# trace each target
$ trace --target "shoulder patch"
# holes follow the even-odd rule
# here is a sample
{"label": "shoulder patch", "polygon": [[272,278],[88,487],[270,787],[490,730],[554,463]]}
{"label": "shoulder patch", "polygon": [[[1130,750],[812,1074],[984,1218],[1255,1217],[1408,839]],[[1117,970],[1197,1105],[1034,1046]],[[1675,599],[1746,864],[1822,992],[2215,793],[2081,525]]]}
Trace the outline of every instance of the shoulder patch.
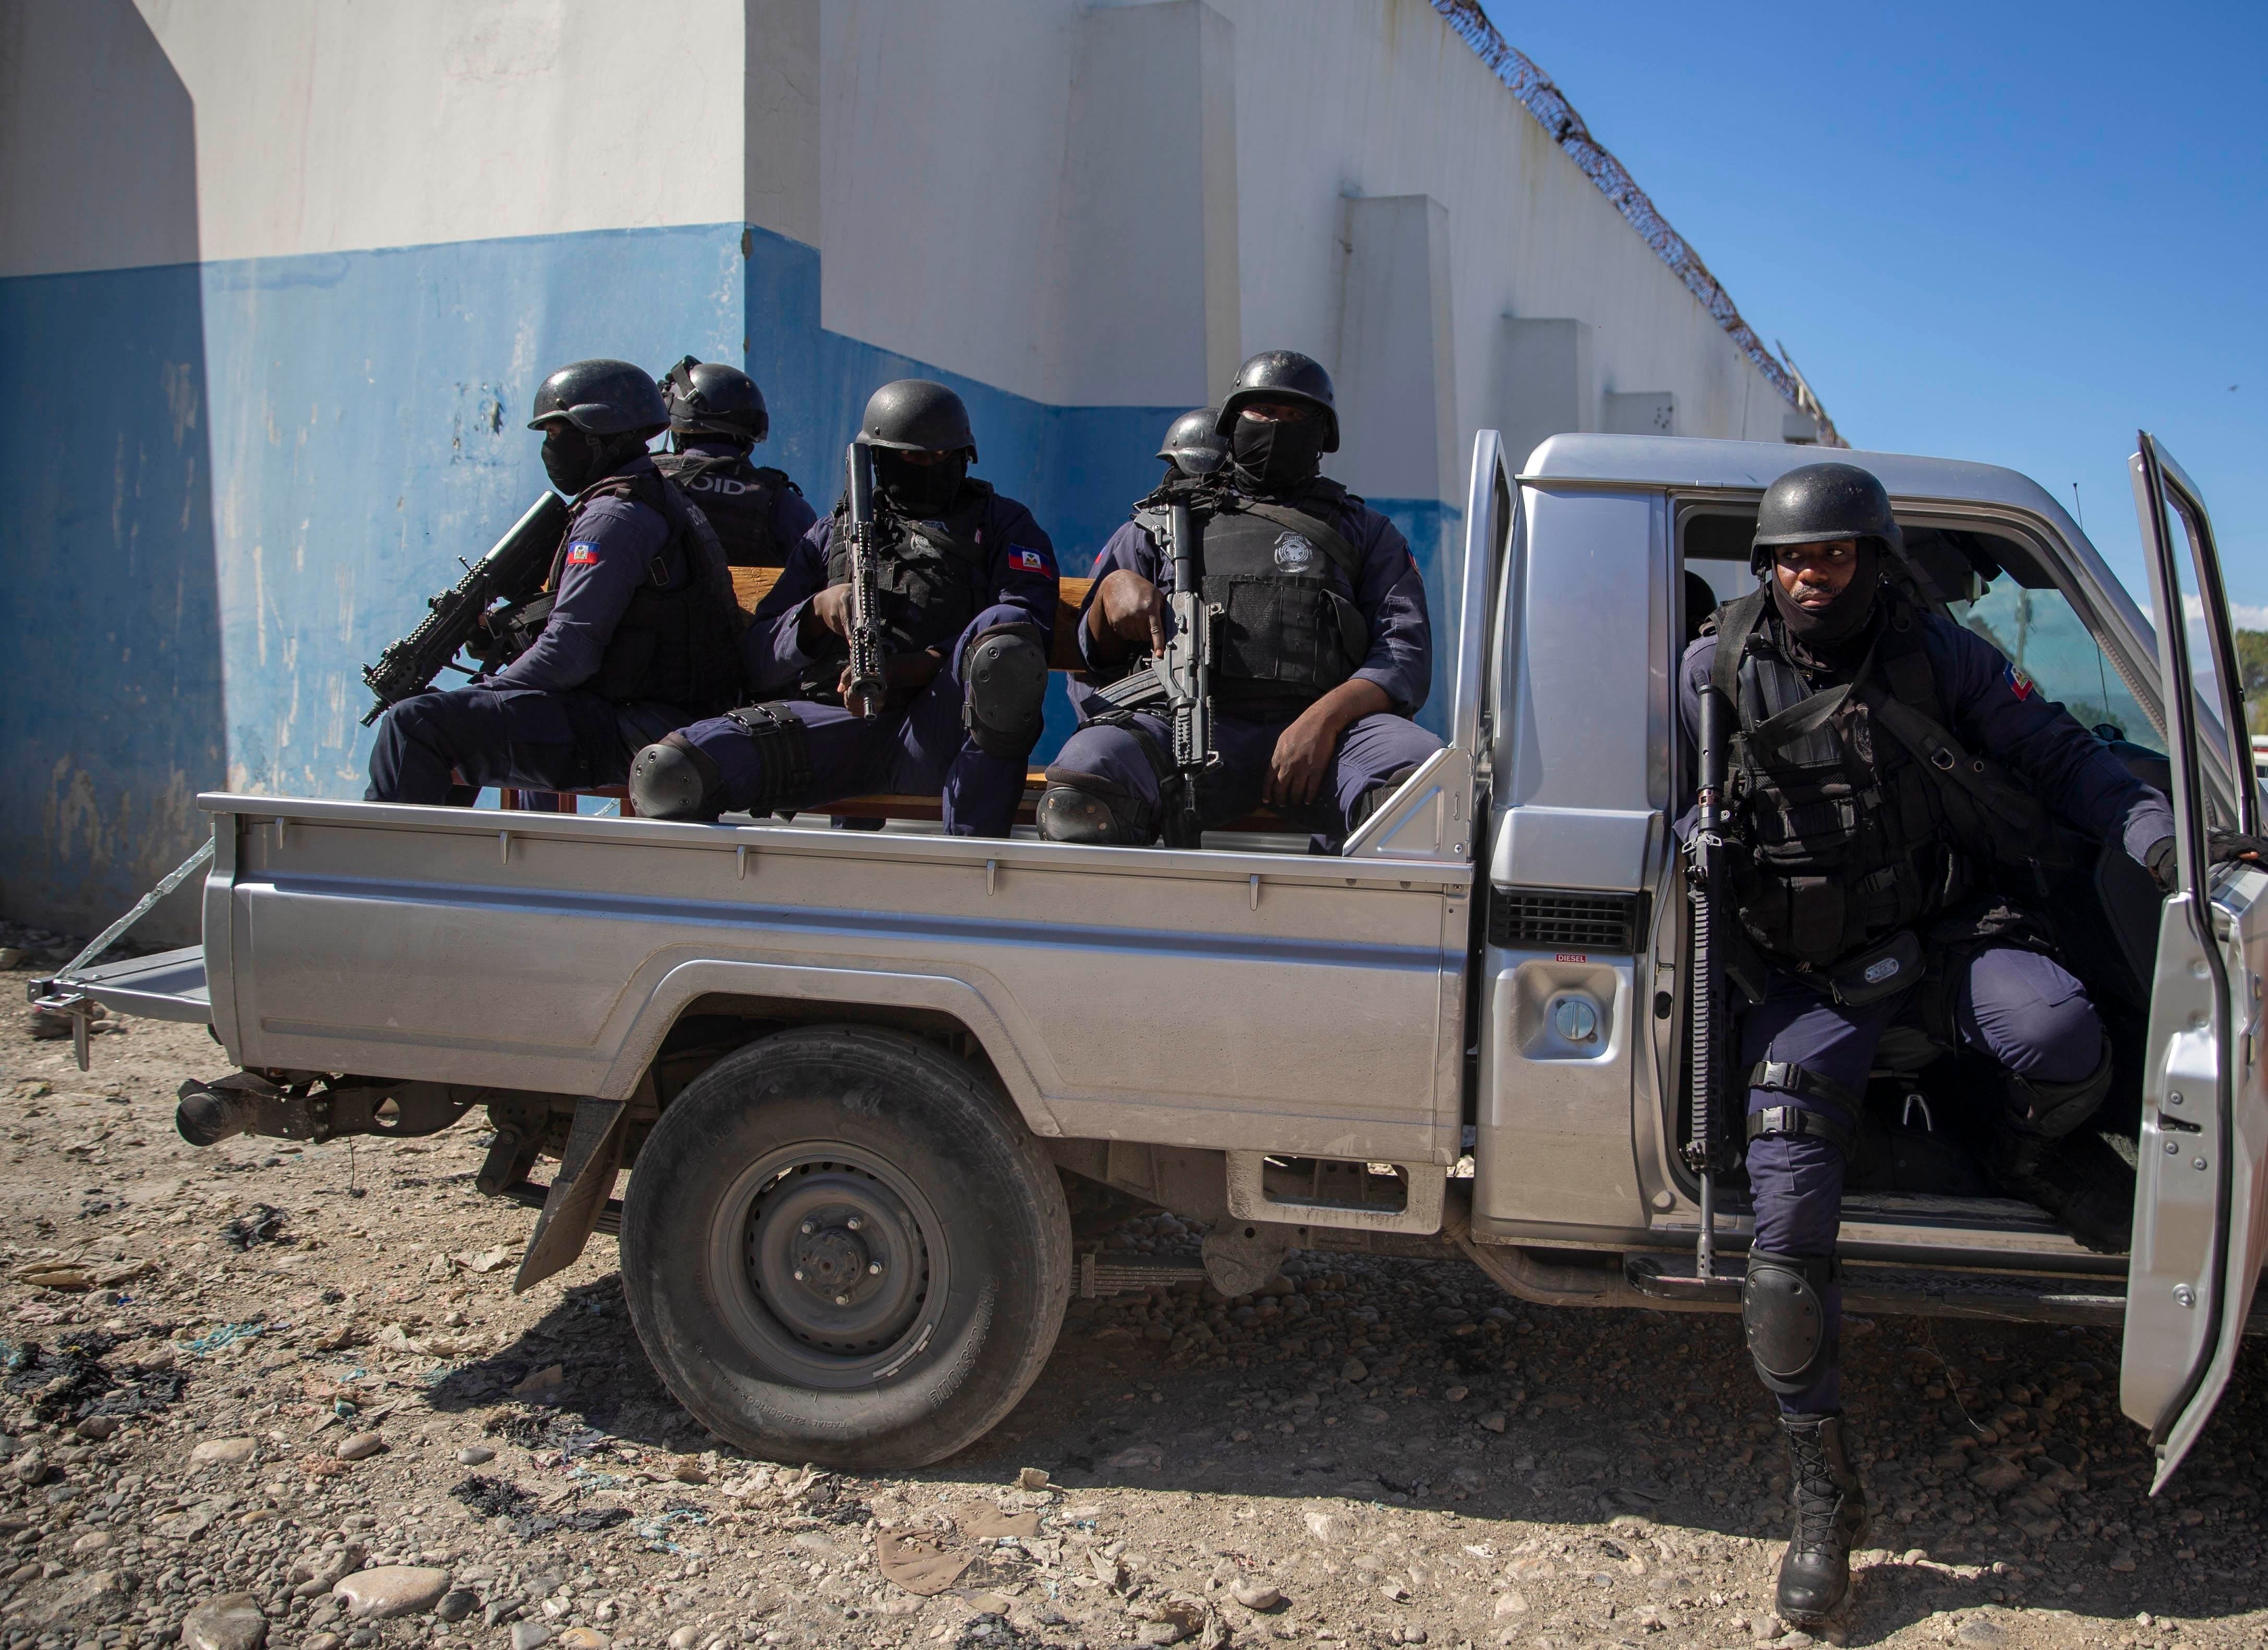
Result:
{"label": "shoulder patch", "polygon": [[1042,550],[1012,546],[1008,553],[1008,561],[1012,567],[1024,571],[1052,575],[1056,570],[1050,557]]}
{"label": "shoulder patch", "polygon": [[570,566],[595,566],[600,559],[598,547],[594,543],[579,541],[571,544],[566,559],[566,564]]}
{"label": "shoulder patch", "polygon": [[2036,690],[2032,679],[2011,662],[2005,668],[2004,674],[2013,694],[2020,700],[2029,700]]}

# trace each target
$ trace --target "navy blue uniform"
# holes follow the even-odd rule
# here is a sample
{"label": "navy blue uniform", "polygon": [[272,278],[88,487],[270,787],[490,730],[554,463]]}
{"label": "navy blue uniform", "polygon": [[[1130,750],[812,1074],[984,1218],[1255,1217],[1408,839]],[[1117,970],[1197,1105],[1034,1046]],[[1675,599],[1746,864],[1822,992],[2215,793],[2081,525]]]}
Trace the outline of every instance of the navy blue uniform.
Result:
{"label": "navy blue uniform", "polygon": [[[1919,615],[1924,648],[1951,731],[1966,744],[1999,760],[2066,823],[2093,838],[2119,841],[2139,862],[2172,831],[2171,807],[1981,637],[1937,615]],[[2051,957],[2011,945],[1986,943],[1956,960],[1951,982],[1954,1028],[1962,1041],[2021,1076],[2048,1083],[2076,1083],[2098,1067],[2104,1050],[2102,1024],[2080,981]],[[1862,1094],[1882,1031],[1915,1008],[1909,992],[1856,1008],[1839,1003],[1788,972],[1773,972],[1763,1001],[1748,1010],[1742,1027],[1740,1058],[1744,1073],[1765,1060],[1797,1065]],[[1843,1150],[1822,1137],[1771,1134],[1750,1141],[1747,1154],[1757,1250],[1800,1257],[1830,1256],[1837,1240],[1845,1166]],[[1718,644],[1714,634],[1698,638],[1686,651],[1680,674],[1680,716],[1690,751],[1697,742],[1698,691],[1710,678]],[[1831,1361],[1812,1390],[1778,1397],[1784,1413],[1815,1415],[1839,1411],[1839,1372]],[[1831,1103],[1778,1090],[1752,1089],[1746,1103],[1749,1113],[1786,1104],[1835,1114]],[[1840,1287],[1822,1289],[1830,1338],[1840,1323]]]}
{"label": "navy blue uniform", "polygon": [[800,629],[811,599],[828,586],[836,517],[819,518],[792,553],[777,582],[759,605],[744,642],[747,673],[757,698],[784,705],[806,730],[809,781],[795,795],[782,791],[780,776],[765,773],[763,755],[744,726],[728,718],[706,719],[682,729],[683,738],[718,764],[728,809],[806,810],[841,797],[873,793],[939,796],[947,833],[1006,837],[1025,784],[1025,759],[981,751],[963,727],[964,667],[970,645],[987,632],[1012,626],[1035,630],[1042,650],[1051,644],[1059,580],[1051,541],[1024,505],[995,493],[975,529],[975,539],[987,551],[982,573],[970,569],[975,615],[941,651],[944,668],[907,706],[867,721],[839,704],[795,697],[800,683],[821,661],[801,648]]}
{"label": "navy blue uniform", "polygon": [[[663,455],[663,465],[691,502],[703,510],[718,533],[731,566],[781,566],[814,523],[817,514],[803,495],[779,471],[771,471],[777,483],[758,473],[747,442],[713,435],[691,435],[679,440],[677,455]],[[770,509],[759,516],[749,507],[769,495]]]}
{"label": "navy blue uniform", "polygon": [[[571,522],[553,607],[539,638],[510,666],[463,687],[415,695],[390,708],[378,726],[366,800],[423,803],[470,803],[480,788],[490,785],[563,790],[622,783],[635,752],[682,723],[686,713],[663,703],[614,701],[582,688],[594,675],[631,598],[672,539],[667,523],[655,510],[632,500],[600,495],[578,506]],[[673,581],[690,576],[674,548],[664,558]],[[615,474],[652,473],[652,458],[639,456]]]}
{"label": "navy blue uniform", "polygon": [[[1336,498],[1326,518],[1360,554],[1359,577],[1351,582],[1335,563],[1322,562],[1323,576],[1358,608],[1369,628],[1370,649],[1351,677],[1376,683],[1391,700],[1391,710],[1362,717],[1345,729],[1314,803],[1297,820],[1330,840],[1344,834],[1350,811],[1372,787],[1425,760],[1440,748],[1440,740],[1410,720],[1427,699],[1432,673],[1430,623],[1424,583],[1403,536],[1387,517],[1349,493]],[[1159,777],[1135,734],[1126,726],[1086,723],[1093,688],[1078,683],[1071,696],[1083,721],[1050,766],[1050,779],[1094,779],[1137,799],[1149,818],[1158,816]],[[1239,818],[1258,805],[1276,743],[1290,722],[1255,722],[1215,713],[1213,738],[1223,764],[1202,792],[1208,825]],[[1105,576],[1118,569],[1131,570],[1169,596],[1174,591],[1173,566],[1145,526],[1130,520],[1115,532],[1096,562],[1088,598],[1080,609],[1078,639],[1082,656],[1106,679],[1123,665],[1100,665],[1086,616]],[[1162,750],[1172,746],[1167,719],[1145,710],[1134,717]],[[1320,512],[1321,499],[1300,499],[1296,507]]]}

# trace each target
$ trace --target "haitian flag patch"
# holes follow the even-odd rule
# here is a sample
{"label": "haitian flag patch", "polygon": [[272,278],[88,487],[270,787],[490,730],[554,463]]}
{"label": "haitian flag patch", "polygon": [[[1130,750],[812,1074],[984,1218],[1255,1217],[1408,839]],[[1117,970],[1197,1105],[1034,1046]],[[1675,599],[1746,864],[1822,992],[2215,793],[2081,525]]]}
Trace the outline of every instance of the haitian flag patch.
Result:
{"label": "haitian flag patch", "polygon": [[598,548],[594,544],[585,542],[577,542],[570,545],[566,561],[567,566],[590,567],[597,565],[599,561]]}
{"label": "haitian flag patch", "polygon": [[2028,675],[2011,663],[2006,668],[2006,675],[2012,692],[2020,701],[2028,700],[2036,690],[2034,682]]}
{"label": "haitian flag patch", "polygon": [[1008,561],[1012,568],[1029,572],[1052,574],[1055,570],[1049,559],[1044,552],[1012,546],[1008,552]]}

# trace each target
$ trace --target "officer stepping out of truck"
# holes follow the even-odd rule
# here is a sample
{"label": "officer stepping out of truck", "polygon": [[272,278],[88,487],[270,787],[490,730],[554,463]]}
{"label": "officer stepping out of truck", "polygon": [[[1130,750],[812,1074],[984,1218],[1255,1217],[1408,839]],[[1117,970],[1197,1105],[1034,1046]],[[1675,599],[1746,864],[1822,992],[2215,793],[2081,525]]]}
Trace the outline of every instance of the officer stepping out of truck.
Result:
{"label": "officer stepping out of truck", "polygon": [[1751,554],[1759,588],[1724,607],[1685,654],[1680,679],[1683,730],[1698,748],[1703,694],[1716,695],[1729,771],[1724,804],[1732,910],[1714,923],[1740,1023],[1737,1086],[1746,1088],[1746,1156],[1755,1221],[1742,1299],[1746,1338],[1759,1377],[1777,1397],[1791,1454],[1794,1531],[1778,1574],[1777,1611],[1800,1627],[1824,1624],[1849,1596],[1849,1553],[1868,1528],[1867,1502],[1845,1436],[1838,1367],[1840,1201],[1878,1050],[1893,1026],[1990,1061],[2000,1082],[1989,1167],[2004,1191],[2039,1204],[2095,1248],[2124,1248],[2134,1181],[2086,1123],[2111,1088],[2111,1046],[2087,990],[2066,967],[2037,891],[2073,835],[2116,844],[2169,887],[2174,851],[2170,804],[1977,634],[1924,609],[1904,592],[1902,536],[1878,478],[1849,464],[1821,463],[1787,472],[1764,494]]}
{"label": "officer stepping out of truck", "polygon": [[760,389],[746,373],[723,363],[701,362],[688,355],[659,381],[669,415],[669,451],[653,455],[657,469],[675,482],[708,517],[733,567],[780,568],[817,517],[786,473],[752,463],[752,448],[768,439],[769,413]]}
{"label": "officer stepping out of truck", "polygon": [[[1177,494],[1200,538],[1203,604],[1211,611],[1212,766],[1193,777],[1174,766],[1169,716],[1155,706],[1126,711],[1082,695],[1082,722],[1049,768],[1037,826],[1048,840],[1094,844],[1148,845],[1183,804],[1181,787],[1197,784],[1198,822],[1217,827],[1264,803],[1334,847],[1441,744],[1410,719],[1425,701],[1432,673],[1430,626],[1423,580],[1403,534],[1382,515],[1320,471],[1320,458],[1339,446],[1331,381],[1318,362],[1293,351],[1263,351],[1241,365],[1213,428],[1225,463],[1191,477],[1182,463],[1104,546],[1079,624],[1079,649],[1097,678],[1116,678],[1167,646],[1173,561],[1160,539]],[[1186,414],[1174,424],[1163,457],[1190,451]]]}
{"label": "officer stepping out of truck", "polygon": [[643,818],[712,821],[724,810],[792,811],[865,793],[939,796],[948,833],[1006,837],[1025,784],[1026,761],[1039,739],[1059,579],[1052,544],[1027,508],[966,473],[978,454],[961,399],[943,384],[908,378],[883,385],[867,402],[851,460],[873,466],[876,625],[884,665],[880,693],[850,704],[853,572],[850,491],[805,537],[757,610],[745,642],[752,687],[771,698],[689,725],[638,752],[630,778],[631,803]]}
{"label": "officer stepping out of truck", "polygon": [[491,644],[491,657],[517,655],[460,688],[421,693],[394,705],[379,722],[366,801],[470,805],[483,785],[567,790],[622,783],[635,751],[674,728],[734,702],[741,674],[739,617],[722,549],[703,515],[659,471],[645,448],[670,421],[654,379],[631,363],[594,358],[561,368],[539,386],[529,428],[543,433],[542,462],[553,486],[573,500],[568,525],[554,555],[545,594],[523,607]]}

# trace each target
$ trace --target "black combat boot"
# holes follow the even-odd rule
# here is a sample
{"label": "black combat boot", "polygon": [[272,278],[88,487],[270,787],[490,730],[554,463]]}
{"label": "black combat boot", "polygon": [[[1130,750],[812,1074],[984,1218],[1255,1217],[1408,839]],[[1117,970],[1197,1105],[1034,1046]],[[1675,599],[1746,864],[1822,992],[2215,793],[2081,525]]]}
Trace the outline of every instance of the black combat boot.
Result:
{"label": "black combat boot", "polygon": [[2087,1128],[2059,1139],[2043,1139],[2005,1122],[1992,1153],[1992,1178],[2003,1192],[2041,1207],[2088,1248],[2104,1254],[2124,1254],[2130,1246],[2136,1173],[2100,1133]]}
{"label": "black combat boot", "polygon": [[1849,1553],[1867,1532],[1868,1514],[1863,1485],[1847,1458],[1842,1413],[1781,1416],[1790,1448],[1794,1531],[1778,1573],[1776,1611],[1791,1624],[1808,1629],[1822,1624],[1845,1604],[1850,1592]]}

